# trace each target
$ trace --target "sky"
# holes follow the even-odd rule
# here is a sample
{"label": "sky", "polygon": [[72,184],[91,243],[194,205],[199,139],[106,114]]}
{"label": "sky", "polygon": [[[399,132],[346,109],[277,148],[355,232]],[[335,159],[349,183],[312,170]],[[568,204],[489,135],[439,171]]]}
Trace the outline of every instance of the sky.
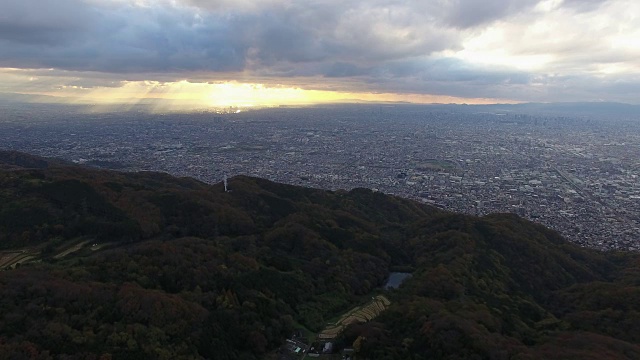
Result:
{"label": "sky", "polygon": [[486,103],[612,101],[638,104],[640,100],[640,1],[634,0],[233,0],[2,0],[0,19],[0,93],[48,95],[62,102],[119,103],[129,104],[152,98],[189,107],[286,105],[354,101],[403,101],[419,103]]}

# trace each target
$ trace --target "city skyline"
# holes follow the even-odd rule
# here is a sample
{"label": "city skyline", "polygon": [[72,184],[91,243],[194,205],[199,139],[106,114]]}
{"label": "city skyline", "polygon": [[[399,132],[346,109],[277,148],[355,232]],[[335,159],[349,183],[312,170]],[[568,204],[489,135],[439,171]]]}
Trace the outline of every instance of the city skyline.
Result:
{"label": "city skyline", "polygon": [[571,101],[605,101],[637,103],[640,93],[640,17],[640,3],[622,0],[471,1],[467,0],[422,2],[381,0],[352,2],[277,0],[242,1],[162,0],[61,0],[54,3],[31,0],[7,0],[0,21],[0,94],[48,95],[48,101],[71,103],[130,104],[150,99],[165,100],[174,108],[200,108],[208,106],[248,106],[381,101],[425,103],[503,103]]}

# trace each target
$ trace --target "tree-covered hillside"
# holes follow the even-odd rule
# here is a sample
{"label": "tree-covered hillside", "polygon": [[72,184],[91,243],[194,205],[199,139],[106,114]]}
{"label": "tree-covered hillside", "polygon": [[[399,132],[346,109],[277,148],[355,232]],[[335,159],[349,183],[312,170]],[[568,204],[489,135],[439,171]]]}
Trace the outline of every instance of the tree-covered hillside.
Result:
{"label": "tree-covered hillside", "polygon": [[380,292],[391,269],[412,268],[414,275],[399,288],[386,293],[392,304],[372,322],[348,326],[336,342],[355,348],[357,359],[640,359],[640,257],[634,254],[604,253],[573,246],[552,231],[512,215],[497,214],[481,218],[449,213],[419,203],[363,189],[334,192],[296,187],[243,176],[229,179],[230,193],[220,184],[212,185],[159,173],[123,173],[92,169],[13,152],[0,152],[0,267],[7,269],[0,273],[0,359],[259,359],[279,356],[275,352],[298,327],[318,333],[329,320]]}

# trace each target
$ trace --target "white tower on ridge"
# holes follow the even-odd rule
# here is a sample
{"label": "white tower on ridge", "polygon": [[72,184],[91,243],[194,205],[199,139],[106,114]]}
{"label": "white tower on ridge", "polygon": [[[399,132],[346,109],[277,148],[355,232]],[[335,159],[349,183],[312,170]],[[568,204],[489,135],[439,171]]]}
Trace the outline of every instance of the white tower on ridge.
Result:
{"label": "white tower on ridge", "polygon": [[228,192],[228,183],[227,176],[225,173],[223,180],[224,184],[224,188],[225,192]]}

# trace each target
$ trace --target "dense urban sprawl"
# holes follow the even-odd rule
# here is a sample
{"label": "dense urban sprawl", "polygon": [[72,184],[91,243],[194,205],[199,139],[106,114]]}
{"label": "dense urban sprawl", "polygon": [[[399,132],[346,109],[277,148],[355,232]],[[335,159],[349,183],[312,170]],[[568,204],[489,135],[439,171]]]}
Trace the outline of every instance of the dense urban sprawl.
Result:
{"label": "dense urban sprawl", "polygon": [[396,106],[364,105],[305,108],[276,108],[242,112],[233,109],[185,114],[152,114],[137,111],[110,113],[69,112],[66,108],[51,109],[47,107],[5,108],[0,116],[1,147],[103,167],[130,171],[141,170],[163,171],[180,176],[191,176],[207,182],[221,182],[224,176],[245,174],[287,183],[335,190],[365,187],[420,200],[450,210],[479,215],[495,212],[512,212],[558,230],[570,240],[582,245],[602,249],[640,249],[640,120],[518,114],[494,111],[481,113],[464,111],[464,107]]}

